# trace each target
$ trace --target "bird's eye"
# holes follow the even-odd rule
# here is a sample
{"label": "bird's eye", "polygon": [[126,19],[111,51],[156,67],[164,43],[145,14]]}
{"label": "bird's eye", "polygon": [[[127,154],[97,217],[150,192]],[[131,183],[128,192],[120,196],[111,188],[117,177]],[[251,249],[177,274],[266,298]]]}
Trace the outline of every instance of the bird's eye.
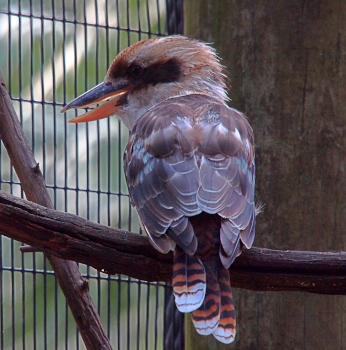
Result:
{"label": "bird's eye", "polygon": [[134,65],[130,66],[130,71],[129,69],[131,76],[135,79],[136,79],[140,78],[143,72],[143,67],[141,65],[137,64],[132,64]]}

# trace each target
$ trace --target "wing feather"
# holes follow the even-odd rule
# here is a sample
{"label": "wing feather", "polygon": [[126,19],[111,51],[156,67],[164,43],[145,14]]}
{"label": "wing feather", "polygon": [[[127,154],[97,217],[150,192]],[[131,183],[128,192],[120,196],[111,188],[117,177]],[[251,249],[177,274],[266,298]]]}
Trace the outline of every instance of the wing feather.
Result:
{"label": "wing feather", "polygon": [[124,156],[125,173],[132,202],[136,207],[142,223],[155,241],[156,245],[160,245],[160,241],[154,238],[165,234],[189,254],[193,254],[197,248],[197,241],[192,226],[187,217],[196,215],[202,211],[197,204],[196,195],[199,185],[199,171],[197,161],[194,155],[197,148],[196,132],[193,128],[194,111],[188,106],[174,103],[167,105],[159,105],[143,115],[133,129]]}
{"label": "wing feather", "polygon": [[198,112],[200,116],[199,127],[201,138],[201,144],[199,149],[202,153],[202,158],[200,170],[201,185],[197,194],[197,201],[202,210],[208,213],[217,213],[223,218],[221,226],[220,237],[221,242],[220,253],[221,261],[227,269],[239,253],[240,255],[242,244],[249,248],[253,242],[254,234],[255,213],[254,194],[255,173],[254,154],[254,142],[252,130],[246,119],[241,113],[222,104],[212,103],[200,106]]}
{"label": "wing feather", "polygon": [[167,241],[160,240],[160,236],[166,236],[181,247],[187,254],[193,254],[197,247],[197,241],[191,224],[188,218],[203,212],[220,215],[222,219],[220,234],[221,243],[220,257],[225,267],[229,266],[236,256],[240,254],[242,245],[250,247],[253,241],[255,222],[254,188],[255,174],[253,133],[245,117],[239,112],[205,95],[194,94],[175,98],[162,102],[144,114],[134,126],[124,157],[125,172],[131,200],[136,207],[142,223],[158,247],[162,243],[162,250],[167,249]]}

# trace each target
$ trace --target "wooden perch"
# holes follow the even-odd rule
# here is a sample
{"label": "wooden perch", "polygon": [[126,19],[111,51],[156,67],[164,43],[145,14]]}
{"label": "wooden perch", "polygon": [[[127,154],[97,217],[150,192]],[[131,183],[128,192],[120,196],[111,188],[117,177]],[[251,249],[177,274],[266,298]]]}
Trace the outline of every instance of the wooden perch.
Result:
{"label": "wooden perch", "polygon": [[[163,255],[158,252],[151,246],[147,238],[133,233],[97,224],[71,214],[55,211],[15,197],[0,190],[0,234],[24,242],[63,259],[73,260],[87,264],[97,269],[111,274],[120,273],[136,278],[149,281],[170,281],[172,270],[172,254]],[[346,252],[329,252],[325,253],[300,251],[282,251],[258,248],[253,248],[244,252],[236,260],[230,269],[232,286],[260,291],[301,291],[325,294],[346,295]]]}

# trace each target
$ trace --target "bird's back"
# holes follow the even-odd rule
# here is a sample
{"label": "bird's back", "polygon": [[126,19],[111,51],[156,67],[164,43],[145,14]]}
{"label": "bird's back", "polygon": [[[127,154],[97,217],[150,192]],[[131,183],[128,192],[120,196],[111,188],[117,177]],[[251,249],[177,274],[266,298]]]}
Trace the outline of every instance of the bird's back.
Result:
{"label": "bird's back", "polygon": [[192,94],[166,100],[153,107],[140,118],[133,128],[124,157],[125,172],[132,204],[136,207],[143,226],[155,247],[162,252],[167,252],[175,246],[173,272],[173,288],[178,309],[183,312],[192,312],[192,318],[198,332],[202,334],[213,334],[219,340],[226,343],[233,341],[235,334],[235,313],[230,286],[228,267],[240,253],[243,245],[250,247],[254,237],[255,214],[254,193],[254,151],[252,130],[243,114],[208,96],[201,94]]}

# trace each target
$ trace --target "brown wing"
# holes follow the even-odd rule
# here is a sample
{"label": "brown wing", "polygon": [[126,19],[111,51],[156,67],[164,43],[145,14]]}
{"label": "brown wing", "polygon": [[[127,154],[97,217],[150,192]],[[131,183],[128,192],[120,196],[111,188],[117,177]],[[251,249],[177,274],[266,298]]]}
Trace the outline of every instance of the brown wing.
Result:
{"label": "brown wing", "polygon": [[222,219],[220,236],[221,240],[220,255],[223,264],[227,269],[239,252],[242,244],[251,247],[254,236],[255,208],[254,203],[254,151],[252,129],[242,114],[204,95],[193,94],[167,100],[154,107],[142,116],[133,129],[124,157],[125,172],[132,204],[136,206],[143,225],[153,241],[156,248],[166,253],[171,247],[167,236],[176,243],[188,254],[193,254],[197,247],[197,241],[188,217],[204,212],[221,215]]}
{"label": "brown wing", "polygon": [[245,117],[239,112],[224,105],[216,103],[211,103],[200,107],[196,111],[200,118],[198,124],[200,139],[199,151],[203,154],[200,169],[201,185],[197,194],[197,202],[202,211],[212,214],[217,214],[222,217],[220,237],[221,241],[220,257],[223,264],[227,269],[234,260],[236,256],[240,254],[242,245],[248,248],[253,244],[255,229],[255,215],[254,192],[255,178],[254,145],[253,132]]}
{"label": "brown wing", "polygon": [[188,218],[201,212],[195,197],[199,187],[199,171],[195,155],[198,145],[193,124],[194,111],[187,105],[172,102],[160,104],[143,115],[133,129],[125,152],[124,161],[125,173],[131,199],[137,210],[142,223],[157,249],[163,252],[167,252],[171,246],[168,240],[167,236],[175,242],[187,253],[192,254],[196,251],[197,241]]}

